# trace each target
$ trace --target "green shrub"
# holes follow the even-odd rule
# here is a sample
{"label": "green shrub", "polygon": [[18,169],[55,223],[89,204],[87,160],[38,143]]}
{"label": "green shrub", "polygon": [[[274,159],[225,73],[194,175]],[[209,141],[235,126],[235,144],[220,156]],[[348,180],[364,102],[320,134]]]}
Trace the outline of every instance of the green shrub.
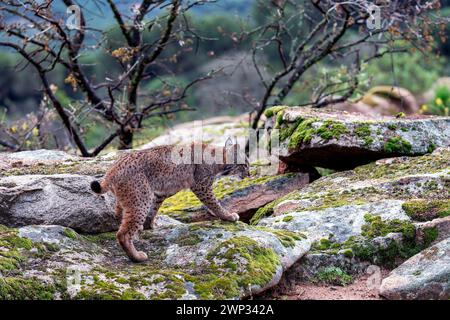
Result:
{"label": "green shrub", "polygon": [[396,85],[407,89],[414,94],[419,94],[424,92],[430,88],[440,76],[443,76],[444,63],[444,58],[430,57],[425,56],[419,52],[409,53],[398,53],[391,55],[386,55],[369,63],[367,72],[372,78],[371,86],[382,85]]}
{"label": "green shrub", "polygon": [[313,279],[313,282],[321,282],[333,285],[338,285],[343,286],[347,285],[353,281],[353,280],[352,276],[348,274],[340,268],[339,267],[331,266],[332,267],[327,267],[317,272],[317,273]]}
{"label": "green shrub", "polygon": [[449,116],[450,112],[450,88],[442,86],[435,90],[434,99],[427,104],[422,106],[421,109],[422,113],[437,115]]}

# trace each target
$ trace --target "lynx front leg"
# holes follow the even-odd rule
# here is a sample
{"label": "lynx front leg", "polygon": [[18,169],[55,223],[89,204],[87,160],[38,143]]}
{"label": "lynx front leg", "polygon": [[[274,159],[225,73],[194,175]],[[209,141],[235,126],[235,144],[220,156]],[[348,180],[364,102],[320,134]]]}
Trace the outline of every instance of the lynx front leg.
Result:
{"label": "lynx front leg", "polygon": [[165,199],[165,197],[161,196],[155,195],[152,201],[151,200],[150,210],[148,214],[148,218],[145,223],[144,227],[147,228],[154,229],[155,227],[155,222],[158,211],[161,205]]}
{"label": "lynx front leg", "polygon": [[226,212],[224,208],[220,204],[213,193],[212,186],[196,186],[191,188],[192,191],[207,208],[210,214],[218,217],[223,220],[230,221],[238,221],[240,216],[236,213],[230,213]]}

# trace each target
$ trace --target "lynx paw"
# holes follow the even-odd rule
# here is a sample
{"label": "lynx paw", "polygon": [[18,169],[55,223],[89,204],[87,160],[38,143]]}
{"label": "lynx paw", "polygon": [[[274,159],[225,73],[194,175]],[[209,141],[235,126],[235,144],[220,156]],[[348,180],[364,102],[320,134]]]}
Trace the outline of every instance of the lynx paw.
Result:
{"label": "lynx paw", "polygon": [[239,220],[239,218],[240,218],[238,214],[233,212],[234,213],[231,213],[224,217],[224,220],[229,221],[235,222]]}
{"label": "lynx paw", "polygon": [[147,254],[146,253],[142,251],[138,251],[135,256],[131,257],[130,257],[133,262],[142,262],[147,260],[148,258]]}

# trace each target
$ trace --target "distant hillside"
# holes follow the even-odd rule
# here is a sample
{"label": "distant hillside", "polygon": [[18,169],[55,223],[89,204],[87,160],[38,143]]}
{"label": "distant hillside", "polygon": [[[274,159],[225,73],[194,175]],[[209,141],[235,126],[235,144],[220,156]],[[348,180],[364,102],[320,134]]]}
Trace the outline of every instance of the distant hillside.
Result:
{"label": "distant hillside", "polygon": [[[255,0],[219,0],[214,3],[208,3],[204,5],[200,5],[193,8],[190,12],[196,15],[224,14],[244,16],[248,15]],[[92,27],[102,28],[113,24],[113,16],[108,4],[105,0],[77,0],[76,2],[81,6],[86,17],[88,24]],[[132,6],[140,1],[133,0],[120,0],[115,2],[123,16],[125,16],[132,13]],[[54,10],[63,14],[66,12],[66,7],[62,1],[55,1]]]}

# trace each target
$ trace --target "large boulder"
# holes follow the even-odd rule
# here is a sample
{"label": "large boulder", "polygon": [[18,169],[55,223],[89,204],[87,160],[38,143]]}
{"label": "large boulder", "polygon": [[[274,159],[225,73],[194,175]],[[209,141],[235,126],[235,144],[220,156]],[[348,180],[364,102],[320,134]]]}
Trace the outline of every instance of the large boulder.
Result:
{"label": "large boulder", "polygon": [[[114,217],[114,196],[110,193],[100,196],[93,194],[90,190],[90,182],[94,179],[100,178],[119,155],[118,154],[92,159],[69,158],[62,161],[32,161],[5,167],[0,172],[0,223],[12,227],[17,227],[32,224],[55,224],[72,228],[79,232],[88,233],[108,232],[117,229],[118,223]],[[240,180],[233,177],[224,177],[215,181],[214,190],[217,197],[227,209],[239,213],[243,220],[248,220],[258,208],[292,191],[303,187],[312,180],[312,173],[300,173],[269,176],[254,173],[251,177]],[[165,200],[159,212],[185,222],[192,222],[212,219],[202,204],[193,193],[187,189]],[[32,151],[29,156],[34,159]]]}
{"label": "large boulder", "polygon": [[148,253],[150,258],[146,263],[132,264],[118,246],[113,233],[85,236],[80,235],[71,229],[59,226],[27,226],[17,229],[0,226],[0,300],[7,299],[238,299],[256,294],[278,283],[284,271],[309,250],[310,242],[303,234],[249,226],[243,223],[206,222],[191,224],[184,224],[167,217],[157,217],[157,229],[145,231],[136,247]]}
{"label": "large boulder", "polygon": [[280,141],[280,160],[298,166],[308,165],[336,169],[349,169],[378,159],[397,156],[414,156],[426,154],[438,147],[450,147],[450,118],[446,117],[419,116],[397,117],[392,116],[376,117],[354,113],[348,113],[336,110],[278,106],[267,109],[265,115],[270,118],[266,123],[266,128],[279,129]]}
{"label": "large boulder", "polygon": [[[443,238],[449,237],[450,195],[450,149],[438,149],[431,154],[419,157],[401,157],[382,160],[348,171],[331,174],[313,182],[301,190],[292,192],[258,210],[252,219],[253,224],[281,230],[297,231],[304,233],[313,241],[312,250],[304,259],[308,260],[315,253],[314,260],[330,261],[330,255],[344,256],[334,259],[344,266],[346,258],[353,267],[360,260],[382,265],[393,266]],[[296,267],[304,268],[300,261]]]}
{"label": "large boulder", "polygon": [[388,277],[383,280],[380,290],[380,294],[387,299],[422,299],[437,299],[448,300],[450,297],[450,238],[448,238],[412,257],[390,273]]}
{"label": "large boulder", "polygon": [[32,224],[55,224],[73,228],[81,232],[90,233],[110,231],[118,228],[118,223],[114,217],[114,198],[109,195],[99,197],[90,191],[90,182],[94,179],[89,176],[73,174],[53,174],[51,175],[32,175],[12,176],[0,178],[0,224],[17,227]]}

